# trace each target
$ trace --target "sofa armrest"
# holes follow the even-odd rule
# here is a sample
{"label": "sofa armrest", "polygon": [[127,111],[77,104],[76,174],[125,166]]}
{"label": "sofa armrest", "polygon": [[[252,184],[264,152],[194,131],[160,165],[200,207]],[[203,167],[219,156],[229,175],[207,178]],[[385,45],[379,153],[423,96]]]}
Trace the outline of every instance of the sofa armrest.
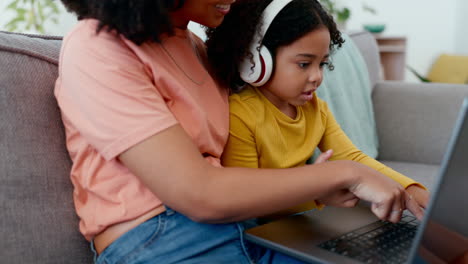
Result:
{"label": "sofa armrest", "polygon": [[430,164],[440,164],[444,154],[463,100],[468,94],[468,85],[462,85],[435,83],[407,83],[395,81],[384,81],[377,83],[373,91],[372,97],[379,140],[379,159]]}

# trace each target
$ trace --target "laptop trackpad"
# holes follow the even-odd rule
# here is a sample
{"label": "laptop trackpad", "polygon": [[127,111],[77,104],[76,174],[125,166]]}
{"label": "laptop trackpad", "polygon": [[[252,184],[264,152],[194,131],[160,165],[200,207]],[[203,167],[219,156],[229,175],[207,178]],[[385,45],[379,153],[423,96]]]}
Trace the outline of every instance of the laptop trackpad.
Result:
{"label": "laptop trackpad", "polygon": [[247,230],[246,233],[276,241],[276,240],[287,241],[291,243],[295,243],[302,240],[311,241],[321,242],[359,228],[365,225],[380,220],[371,212],[369,207],[363,205],[359,205],[353,208],[346,208],[326,207],[321,210],[313,210],[303,214],[289,217]]}
{"label": "laptop trackpad", "polygon": [[270,244],[271,242],[301,251],[309,251],[321,242],[325,241],[351,231],[378,220],[378,218],[371,212],[369,207],[361,204],[353,208],[346,208],[326,207],[321,210],[315,210],[299,215],[288,217],[260,226],[252,228],[246,231],[247,238],[252,241],[262,244]]}

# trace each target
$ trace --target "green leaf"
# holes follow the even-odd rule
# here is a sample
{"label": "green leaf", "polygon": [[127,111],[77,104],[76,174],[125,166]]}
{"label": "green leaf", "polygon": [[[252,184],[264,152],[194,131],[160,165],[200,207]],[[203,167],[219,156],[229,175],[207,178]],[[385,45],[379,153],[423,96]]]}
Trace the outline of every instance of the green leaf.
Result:
{"label": "green leaf", "polygon": [[43,25],[37,24],[35,28],[36,28],[36,30],[42,34],[46,34],[45,33]]}
{"label": "green leaf", "polygon": [[16,24],[12,24],[7,26],[6,24],[5,28],[7,31],[11,31],[12,32],[17,30],[17,28]]}
{"label": "green leaf", "polygon": [[33,24],[35,19],[34,18],[34,13],[32,9],[30,9],[27,15],[26,24],[26,29],[29,30]]}
{"label": "green leaf", "polygon": [[6,9],[10,9],[15,10],[17,9],[18,0],[16,0],[12,2],[6,7]]}
{"label": "green leaf", "polygon": [[44,23],[51,22],[55,24],[59,24],[58,15],[62,12],[56,0],[7,0],[9,3],[6,9],[10,11],[14,12],[14,16],[12,20],[8,21],[4,27],[8,30],[28,30],[33,29],[36,31],[43,33],[45,32]]}
{"label": "green leaf", "polygon": [[5,25],[5,27],[9,27],[15,25],[16,25],[21,22],[23,22],[23,19],[19,18],[15,18],[11,20]]}
{"label": "green leaf", "polygon": [[334,3],[330,0],[320,0],[320,2],[325,9],[332,14],[334,14]]}
{"label": "green leaf", "polygon": [[57,4],[55,2],[48,0],[50,1],[46,1],[46,5],[51,9],[52,9],[53,13],[58,14],[60,13],[60,11]]}
{"label": "green leaf", "polygon": [[336,2],[336,0],[319,0],[319,1],[322,5],[336,20],[338,23],[345,22],[350,18],[351,14],[351,12],[349,8],[345,7],[339,7]]}
{"label": "green leaf", "polygon": [[430,80],[424,77],[420,74],[413,68],[408,65],[405,66],[411,71],[409,72],[412,72],[420,81],[425,82],[431,82]]}
{"label": "green leaf", "polygon": [[18,18],[20,16],[24,17],[25,15],[28,11],[27,9],[23,8],[17,8],[16,10]]}
{"label": "green leaf", "polygon": [[337,13],[337,20],[339,21],[343,21],[343,22],[348,20],[351,14],[351,13],[350,9],[346,8],[343,9],[343,10]]}
{"label": "green leaf", "polygon": [[43,11],[43,7],[40,1],[39,1],[37,5],[38,15],[41,21],[45,21],[46,19],[46,18]]}

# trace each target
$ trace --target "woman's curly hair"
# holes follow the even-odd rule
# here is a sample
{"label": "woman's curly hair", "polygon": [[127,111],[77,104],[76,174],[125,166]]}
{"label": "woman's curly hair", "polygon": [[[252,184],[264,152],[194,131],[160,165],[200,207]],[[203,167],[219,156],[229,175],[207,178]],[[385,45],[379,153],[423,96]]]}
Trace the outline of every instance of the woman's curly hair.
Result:
{"label": "woman's curly hair", "polygon": [[93,18],[99,20],[98,32],[103,29],[110,31],[114,30],[128,39],[137,44],[149,41],[160,42],[160,35],[165,33],[169,34],[173,34],[173,27],[168,12],[179,8],[184,4],[185,0],[61,0],[68,10],[77,14],[78,19]]}
{"label": "woman's curly hair", "polygon": [[[245,56],[252,58],[253,55],[249,52],[249,45],[257,31],[257,25],[264,10],[273,0],[240,0],[233,4],[230,11],[225,17],[223,22],[219,27],[212,29],[207,29],[207,51],[212,71],[218,82],[234,91],[245,84],[240,78],[238,70],[238,66]],[[278,47],[288,45],[321,26],[325,26],[329,30],[331,39],[330,48],[331,53],[337,48],[341,47],[344,41],[331,15],[326,12],[318,1],[314,0],[293,0],[283,8],[270,25],[261,43],[275,56]],[[334,66],[330,64],[330,70]]]}

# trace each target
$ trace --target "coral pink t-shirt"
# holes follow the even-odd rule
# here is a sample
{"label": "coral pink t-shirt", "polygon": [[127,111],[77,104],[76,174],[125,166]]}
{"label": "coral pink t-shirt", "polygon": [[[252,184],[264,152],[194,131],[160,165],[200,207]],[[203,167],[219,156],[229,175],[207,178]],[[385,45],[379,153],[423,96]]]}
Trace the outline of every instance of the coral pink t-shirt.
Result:
{"label": "coral pink t-shirt", "polygon": [[210,163],[215,166],[220,166],[220,157],[228,136],[229,116],[227,92],[217,86],[199,60],[205,56],[203,48],[194,53],[193,47],[195,43],[200,47],[203,43],[188,30],[176,29],[175,36],[164,37],[161,43],[146,43],[139,46],[119,35],[103,30],[96,35],[97,20],[88,19],[80,21],[64,39],[60,57],[59,70],[59,77],[56,83],[55,94],[61,111],[66,133],[66,143],[72,162],[71,179],[74,186],[73,196],[77,213],[80,218],[80,231],[89,240],[110,225],[133,219],[161,205],[161,201],[141,181],[119,162],[118,155],[133,146],[155,134],[177,124],[182,126]]}

